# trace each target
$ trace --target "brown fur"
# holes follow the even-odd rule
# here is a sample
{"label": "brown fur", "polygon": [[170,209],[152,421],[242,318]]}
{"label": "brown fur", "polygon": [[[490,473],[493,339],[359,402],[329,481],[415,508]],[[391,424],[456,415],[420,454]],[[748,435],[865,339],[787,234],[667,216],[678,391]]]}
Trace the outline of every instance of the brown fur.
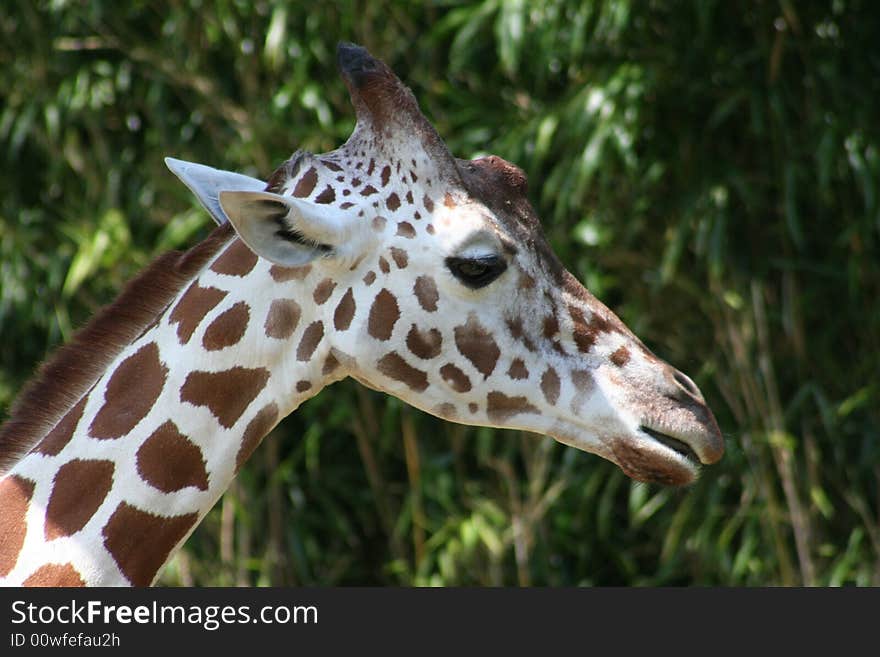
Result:
{"label": "brown fur", "polygon": [[15,565],[25,540],[27,529],[26,514],[36,486],[35,482],[16,475],[0,480],[0,508],[4,509],[0,517],[0,534],[3,538],[0,542],[0,577],[5,577],[11,572]]}
{"label": "brown fur", "polygon": [[180,432],[176,424],[169,420],[156,429],[142,444],[137,452],[136,461],[138,473],[145,482],[163,492],[170,493],[192,486],[204,491],[208,489],[208,475],[203,454],[200,448]]}
{"label": "brown fur", "polygon": [[80,575],[73,566],[69,563],[61,565],[52,563],[44,565],[39,568],[30,575],[22,584],[25,587],[84,587],[85,583]]}
{"label": "brown fur", "polygon": [[232,428],[251,403],[265,387],[270,377],[269,371],[264,368],[247,368],[236,366],[229,369],[217,372],[199,371],[190,372],[180,390],[180,400],[196,406],[205,406],[225,429]]}
{"label": "brown fur", "polygon": [[94,319],[40,367],[37,374],[21,393],[12,408],[9,420],[0,429],[0,473],[4,473],[54,427],[65,414],[88,392],[110,364],[124,348],[144,332],[169,305],[184,287],[235,234],[229,224],[216,228],[208,238],[185,253],[169,252],[159,257],[144,271],[129,283],[115,301],[100,311]]}
{"label": "brown fur", "polygon": [[111,460],[75,459],[61,466],[55,475],[51,494],[45,510],[44,532],[46,541],[63,536],[70,536],[84,527],[98,509],[111,489],[113,481],[115,465]]}
{"label": "brown fur", "polygon": [[155,515],[136,508],[123,501],[116,509],[103,529],[104,545],[130,583],[135,586],[147,586],[151,584],[157,573],[177,545],[189,532],[199,519],[196,513],[169,517]]}

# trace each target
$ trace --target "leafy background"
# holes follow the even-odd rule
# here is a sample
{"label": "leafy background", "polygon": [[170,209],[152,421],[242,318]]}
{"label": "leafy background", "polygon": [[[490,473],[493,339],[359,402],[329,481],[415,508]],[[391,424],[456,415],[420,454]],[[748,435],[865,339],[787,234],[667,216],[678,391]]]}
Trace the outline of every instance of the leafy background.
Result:
{"label": "leafy background", "polygon": [[210,220],[161,162],[168,154],[264,177],[296,148],[329,151],[347,138],[354,118],[333,61],[336,40],[359,41],[389,63],[410,86],[454,153],[463,158],[493,152],[521,165],[530,175],[530,195],[562,260],[659,354],[696,378],[727,436],[728,454],[690,489],[674,490],[633,483],[609,463],[533,435],[449,425],[348,381],[334,385],[276,428],[161,578],[163,584],[598,585],[880,585],[880,387],[880,111],[880,9],[870,0],[727,2],[714,1],[540,0],[319,2],[6,0],[0,14],[0,418],[45,352],[64,340],[158,252],[190,246],[208,231]]}

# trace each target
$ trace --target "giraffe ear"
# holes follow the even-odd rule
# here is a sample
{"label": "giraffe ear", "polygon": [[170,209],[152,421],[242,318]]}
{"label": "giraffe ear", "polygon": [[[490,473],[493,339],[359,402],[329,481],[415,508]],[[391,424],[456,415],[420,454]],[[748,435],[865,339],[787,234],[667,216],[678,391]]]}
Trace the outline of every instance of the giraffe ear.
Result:
{"label": "giraffe ear", "polygon": [[228,219],[220,205],[218,195],[220,190],[261,191],[267,187],[266,182],[241,174],[217,169],[204,165],[172,158],[166,156],[165,161],[166,165],[196,196],[218,225],[226,223]]}
{"label": "giraffe ear", "polygon": [[309,202],[268,192],[230,191],[220,191],[219,204],[240,237],[252,251],[276,264],[287,267],[301,266],[321,255],[333,256],[340,245],[345,243],[349,232],[343,218]]}

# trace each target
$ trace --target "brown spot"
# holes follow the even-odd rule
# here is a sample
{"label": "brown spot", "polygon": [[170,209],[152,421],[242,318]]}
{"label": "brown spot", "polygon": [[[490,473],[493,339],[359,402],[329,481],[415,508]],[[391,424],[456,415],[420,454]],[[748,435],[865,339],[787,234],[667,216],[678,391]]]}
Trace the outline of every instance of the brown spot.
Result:
{"label": "brown spot", "polygon": [[377,363],[377,368],[381,373],[390,378],[404,383],[414,391],[421,392],[428,388],[427,373],[417,369],[409,365],[400,355],[395,352],[390,352],[381,358]]}
{"label": "brown spot", "polygon": [[344,331],[349,328],[356,309],[356,304],[353,295],[353,288],[349,288],[340,300],[334,312],[334,327],[339,331]]}
{"label": "brown spot", "polygon": [[433,225],[434,224],[429,223],[426,227],[426,232],[431,235],[435,234],[435,229]]}
{"label": "brown spot", "polygon": [[368,320],[368,333],[376,339],[384,341],[388,340],[391,336],[394,327],[400,316],[400,310],[396,299],[394,295],[386,289],[383,288],[377,295],[371,307]]}
{"label": "brown spot", "polygon": [[343,170],[341,166],[330,160],[322,159],[324,160],[320,160],[323,165],[332,171],[337,172]]}
{"label": "brown spot", "polygon": [[393,212],[399,208],[401,204],[399,197],[396,193],[391,193],[386,200],[386,207]]}
{"label": "brown spot", "polygon": [[0,531],[0,577],[5,576],[14,568],[25,539],[27,528],[26,516],[30,500],[34,493],[35,483],[18,475],[10,475],[0,480]]}
{"label": "brown spot", "polygon": [[527,398],[523,396],[510,397],[500,392],[494,391],[487,394],[487,406],[486,410],[489,420],[496,423],[504,423],[512,417],[519,414],[528,413],[538,413],[538,409],[528,402]]}
{"label": "brown spot", "polygon": [[414,284],[414,293],[418,300],[420,305],[425,311],[432,312],[437,311],[437,303],[439,300],[439,296],[436,284],[433,278],[426,275],[418,277]]}
{"label": "brown spot", "polygon": [[301,198],[308,197],[314,189],[318,180],[318,175],[316,169],[311,166],[299,180],[296,185],[293,192],[293,196]]}
{"label": "brown spot", "polygon": [[299,158],[289,160],[280,165],[270,176],[267,182],[267,186],[266,191],[281,194],[289,182],[298,174],[303,159]]}
{"label": "brown spot", "polygon": [[380,232],[384,230],[387,222],[386,218],[380,215],[376,215],[372,220],[372,225],[374,229],[378,232]]}
{"label": "brown spot", "polygon": [[297,350],[297,360],[304,362],[309,360],[312,356],[314,352],[324,335],[324,324],[319,320],[311,323],[304,331],[303,335]]}
{"label": "brown spot", "polygon": [[267,336],[276,339],[287,339],[293,334],[299,322],[301,315],[301,311],[300,307],[296,301],[292,299],[276,299],[271,304],[264,323],[264,329]]}
{"label": "brown spot", "polygon": [[391,247],[390,251],[392,258],[399,269],[404,269],[408,264],[408,256],[406,250],[395,247]]}
{"label": "brown spot", "polygon": [[259,444],[277,422],[279,413],[276,403],[270,403],[260,410],[254,418],[250,421],[243,434],[240,448],[236,456],[236,461],[235,472],[237,473]]}
{"label": "brown spot", "polygon": [[523,328],[522,319],[518,316],[517,318],[506,320],[507,327],[514,339],[522,343],[529,351],[534,352],[536,351],[536,347],[531,339],[525,332]]}
{"label": "brown spot", "polygon": [[611,354],[610,359],[613,364],[619,367],[622,367],[627,364],[630,358],[630,353],[626,346],[620,346],[616,351]]}
{"label": "brown spot", "polygon": [[47,541],[63,536],[68,536],[82,529],[98,509],[110,490],[113,482],[114,466],[113,462],[108,460],[94,460],[74,459],[60,467],[55,476],[45,515],[44,534]]}
{"label": "brown spot", "polygon": [[610,320],[596,311],[591,311],[591,316],[589,322],[590,326],[598,333],[605,333],[620,332],[621,321],[612,314]]}
{"label": "brown spot", "polygon": [[216,317],[206,329],[202,341],[203,347],[209,351],[216,351],[237,344],[245,334],[249,320],[249,306],[244,302],[238,302]]}
{"label": "brown spot", "polygon": [[218,372],[196,371],[189,374],[180,392],[180,400],[194,405],[207,407],[224,428],[231,428],[266,385],[269,378],[269,372],[263,368],[250,369],[236,366],[230,369]]}
{"label": "brown spot", "polygon": [[331,186],[327,185],[323,191],[314,199],[316,203],[321,204],[327,204],[331,203],[335,200],[336,196],[334,189]]}
{"label": "brown spot", "polygon": [[408,222],[404,221],[398,223],[397,235],[409,239],[413,239],[416,235],[416,231],[414,227]]}
{"label": "brown spot", "polygon": [[375,272],[371,270],[367,272],[367,274],[363,277],[363,281],[365,285],[369,286],[376,280],[376,276]]}
{"label": "brown spot", "polygon": [[541,388],[547,402],[552,405],[556,405],[560,392],[560,379],[554,368],[548,367],[542,376],[541,381]]}
{"label": "brown spot", "polygon": [[169,420],[164,423],[146,439],[137,452],[137,469],[142,478],[149,484],[166,493],[177,491],[192,486],[202,490],[208,490],[208,477],[205,463],[201,449],[180,432],[176,424]]}
{"label": "brown spot", "polygon": [[198,520],[198,513],[193,513],[169,517],[156,515],[143,511],[123,502],[116,509],[103,529],[104,545],[116,562],[121,572],[135,586],[149,586],[174,549],[183,539]]}
{"label": "brown spot", "polygon": [[468,404],[468,409],[471,414],[475,414],[478,412],[479,408],[478,404],[472,402]]}
{"label": "brown spot", "polygon": [[587,393],[592,392],[594,385],[594,380],[591,372],[587,370],[573,370],[571,373],[571,379],[579,393]]}
{"label": "brown spot", "polygon": [[250,273],[258,262],[258,256],[239,239],[235,239],[232,243],[209,268],[217,273],[232,276],[243,277]]}
{"label": "brown spot", "polygon": [[423,198],[423,203],[425,208],[429,213],[433,211],[434,207],[434,203],[432,199],[426,194],[425,194]]}
{"label": "brown spot", "polygon": [[381,172],[381,184],[383,187],[387,186],[390,179],[391,169],[389,165],[386,165]]}
{"label": "brown spot", "polygon": [[325,278],[316,287],[313,294],[313,299],[317,305],[321,305],[327,301],[332,293],[336,286],[336,282],[329,278]]}
{"label": "brown spot", "polygon": [[307,391],[312,388],[311,382],[306,380],[302,380],[297,382],[296,387],[296,392],[302,393]]}
{"label": "brown spot", "polygon": [[378,262],[379,269],[384,273],[387,274],[390,272],[390,266],[387,260],[382,256],[380,256]]}
{"label": "brown spot", "polygon": [[372,175],[373,172],[375,167],[375,161],[372,157],[369,162],[368,167],[366,171],[367,175]]}
{"label": "brown spot", "polygon": [[454,199],[450,193],[446,193],[444,199],[444,206],[451,209],[456,207],[456,203]]}
{"label": "brown spot", "polygon": [[573,333],[574,340],[579,351],[583,353],[589,352],[601,334],[610,332],[612,329],[612,325],[599,315],[593,312],[589,322],[586,321],[583,311],[578,307],[569,305],[569,312],[574,324]]}
{"label": "brown spot", "polygon": [[62,418],[56,425],[36,447],[35,451],[48,456],[54,456],[58,454],[70,440],[79,422],[89,396],[85,396],[69,411]]}
{"label": "brown spot", "polygon": [[[413,196],[412,191],[408,191],[405,197],[405,201],[406,200],[408,204],[413,204],[414,200]],[[411,175],[414,183],[417,179],[414,173],[411,172]]]}
{"label": "brown spot", "polygon": [[334,354],[334,350],[331,350],[328,354],[326,358],[322,367],[322,375],[326,376],[330,374],[336,370],[341,364]]}
{"label": "brown spot", "polygon": [[177,335],[181,344],[186,344],[207,313],[211,311],[228,293],[212,287],[203,288],[199,286],[197,282],[193,282],[181,298],[169,316],[169,324],[177,324]]}
{"label": "brown spot", "polygon": [[536,283],[534,278],[530,275],[525,273],[521,273],[518,283],[518,287],[522,290],[526,290],[534,288]]}
{"label": "brown spot", "polygon": [[81,576],[71,563],[61,564],[53,564],[44,564],[35,571],[22,582],[22,586],[27,587],[84,587],[86,584]]}
{"label": "brown spot", "polygon": [[575,393],[571,398],[570,405],[572,412],[576,413],[580,413],[583,405],[588,398],[593,389],[594,385],[592,374],[587,370],[572,370],[569,375],[569,378],[573,384]]}
{"label": "brown spot", "polygon": [[559,324],[555,315],[551,315],[546,317],[545,318],[543,324],[543,334],[545,338],[552,339],[559,331]]}
{"label": "brown spot", "polygon": [[167,368],[160,362],[158,346],[154,343],[149,343],[124,360],[113,373],[106,386],[104,403],[92,422],[88,432],[92,437],[100,439],[115,439],[127,434],[145,417],[157,400],[163,388],[168,372]]}
{"label": "brown spot", "polygon": [[453,364],[447,362],[440,370],[441,377],[455,392],[464,393],[470,391],[472,387],[470,379],[463,371]]}
{"label": "brown spot", "polygon": [[455,342],[458,349],[486,378],[493,372],[500,354],[500,350],[490,333],[477,320],[475,314],[471,313],[464,325],[457,326],[454,330]]}
{"label": "brown spot", "polygon": [[312,265],[306,265],[298,267],[284,267],[277,265],[273,265],[270,269],[270,274],[274,281],[281,283],[292,280],[304,280],[312,270]]}
{"label": "brown spot", "polygon": [[378,193],[377,189],[371,185],[367,184],[361,191],[360,194],[365,197]]}
{"label": "brown spot", "polygon": [[529,378],[529,372],[522,359],[516,358],[512,362],[508,370],[508,375],[515,380],[521,380]]}
{"label": "brown spot", "polygon": [[410,352],[422,359],[430,359],[435,357],[440,354],[442,343],[442,335],[439,330],[432,328],[426,332],[420,331],[415,324],[413,324],[406,338],[406,344]]}
{"label": "brown spot", "polygon": [[448,402],[444,402],[435,407],[434,414],[439,417],[450,420],[456,419],[458,415],[457,409],[455,405]]}

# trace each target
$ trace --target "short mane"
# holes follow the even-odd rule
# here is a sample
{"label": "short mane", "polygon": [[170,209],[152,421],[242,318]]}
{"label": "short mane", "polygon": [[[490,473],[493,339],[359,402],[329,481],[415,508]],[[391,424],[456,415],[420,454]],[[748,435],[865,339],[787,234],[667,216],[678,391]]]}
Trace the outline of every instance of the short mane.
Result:
{"label": "short mane", "polygon": [[144,270],[127,284],[117,299],[104,308],[65,345],[60,347],[51,358],[47,359],[13,404],[8,421],[0,427],[0,477],[4,474],[63,418],[65,414],[87,394],[107,368],[123,349],[142,334],[170,304],[187,283],[232,239],[235,233],[228,223],[216,229],[204,240],[186,252],[172,251],[159,256]]}

